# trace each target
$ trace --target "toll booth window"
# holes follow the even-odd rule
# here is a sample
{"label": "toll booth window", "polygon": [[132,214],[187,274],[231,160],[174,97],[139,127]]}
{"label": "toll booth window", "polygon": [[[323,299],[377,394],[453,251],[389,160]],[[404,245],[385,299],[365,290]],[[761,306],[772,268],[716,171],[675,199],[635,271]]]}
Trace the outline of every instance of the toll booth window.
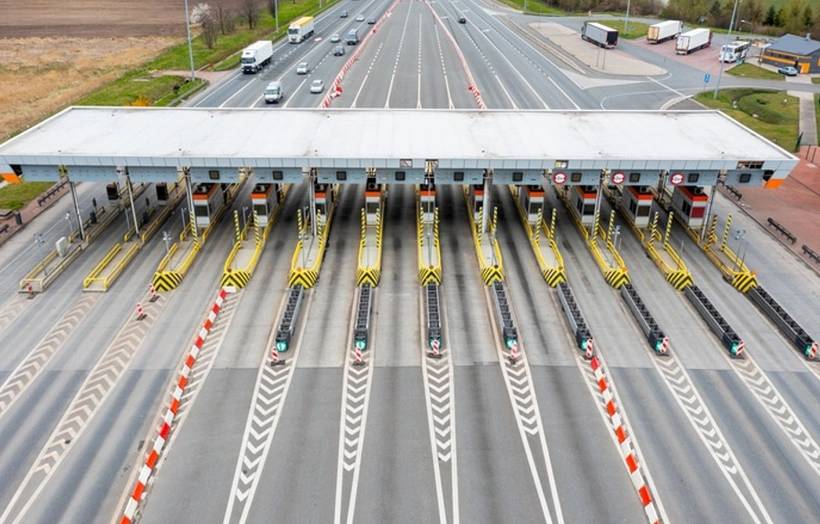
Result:
{"label": "toll booth window", "polygon": [[368,215],[375,214],[379,209],[379,203],[375,202],[368,202],[366,205],[366,212]]}
{"label": "toll booth window", "polygon": [[195,214],[198,217],[208,217],[209,215],[209,210],[207,205],[196,205],[194,206]]}
{"label": "toll booth window", "polygon": [[254,213],[259,216],[267,216],[267,206],[264,204],[254,204],[253,209]]}
{"label": "toll booth window", "polygon": [[283,172],[280,170],[272,170],[272,179],[274,180],[278,180],[280,181],[284,179]]}
{"label": "toll booth window", "polygon": [[571,173],[570,181],[576,183],[581,182],[582,178],[582,173],[578,172],[573,172],[574,173]]}
{"label": "toll booth window", "polygon": [[219,170],[210,170],[209,169],[208,174],[210,180],[219,180],[220,178],[220,174]]}
{"label": "toll booth window", "polygon": [[683,201],[681,207],[681,211],[687,216],[691,215],[690,214],[691,206],[688,201]]}
{"label": "toll booth window", "polygon": [[340,181],[344,181],[347,180],[347,172],[345,171],[336,171],[336,180]]}
{"label": "toll booth window", "polygon": [[640,217],[646,217],[650,215],[651,206],[641,206],[637,208],[637,216]]}
{"label": "toll booth window", "polygon": [[523,181],[523,172],[517,171],[516,171],[512,173],[512,181],[515,182],[519,182]]}
{"label": "toll booth window", "polygon": [[406,175],[405,171],[396,171],[395,174],[395,180],[398,181],[405,181],[406,177]]}
{"label": "toll booth window", "polygon": [[541,202],[530,202],[529,207],[529,213],[532,214],[537,214],[543,207],[543,203]]}
{"label": "toll booth window", "polygon": [[629,178],[630,183],[639,183],[641,178],[641,173],[637,172],[633,172],[635,173],[630,173]]}
{"label": "toll booth window", "polygon": [[586,216],[590,216],[594,214],[595,210],[595,204],[593,203],[591,204],[585,204],[583,207],[583,215]]}
{"label": "toll booth window", "polygon": [[629,209],[631,214],[635,217],[637,209],[637,204],[635,200],[630,200],[629,205]]}
{"label": "toll booth window", "polygon": [[699,173],[690,173],[687,178],[687,182],[691,184],[696,183],[698,182],[699,178]]}
{"label": "toll booth window", "polygon": [[739,183],[741,183],[746,184],[750,182],[751,178],[751,174],[749,173],[741,173],[739,177]]}
{"label": "toll booth window", "polygon": [[462,182],[464,179],[464,172],[462,171],[455,171],[453,174],[453,178],[455,182]]}

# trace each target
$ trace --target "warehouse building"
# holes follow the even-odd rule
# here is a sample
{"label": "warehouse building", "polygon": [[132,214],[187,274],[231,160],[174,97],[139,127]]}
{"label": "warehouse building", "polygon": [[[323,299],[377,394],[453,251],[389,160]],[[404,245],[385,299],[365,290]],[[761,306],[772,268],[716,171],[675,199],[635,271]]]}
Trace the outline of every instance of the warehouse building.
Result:
{"label": "warehouse building", "polygon": [[794,66],[801,74],[820,73],[820,41],[813,40],[809,36],[803,37],[790,34],[786,34],[773,42],[770,46],[765,49],[761,58],[764,63],[777,66]]}

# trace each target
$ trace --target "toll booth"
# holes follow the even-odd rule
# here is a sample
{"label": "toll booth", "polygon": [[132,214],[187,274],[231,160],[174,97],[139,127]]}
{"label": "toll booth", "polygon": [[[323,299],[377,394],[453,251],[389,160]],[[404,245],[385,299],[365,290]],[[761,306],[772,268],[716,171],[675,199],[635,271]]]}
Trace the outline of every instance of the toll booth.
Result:
{"label": "toll booth", "polygon": [[539,217],[543,218],[544,206],[544,190],[542,186],[538,185],[529,185],[521,188],[518,193],[519,202],[527,217],[529,225],[537,225]]}
{"label": "toll booth", "polygon": [[113,182],[106,185],[106,189],[107,199],[112,202],[120,199],[118,183]]}
{"label": "toll booth", "polygon": [[648,227],[649,223],[654,195],[648,186],[626,186],[622,192],[621,197],[621,204],[623,211],[627,214],[634,225],[640,228]]}
{"label": "toll booth", "polygon": [[701,186],[676,186],[672,194],[672,206],[678,218],[685,223],[691,228],[699,228],[704,224],[706,211],[708,202],[708,197]]}
{"label": "toll booth", "polygon": [[221,188],[221,184],[213,183],[203,183],[195,186],[192,192],[192,196],[195,218],[195,224],[197,228],[207,228],[211,223],[212,218],[221,209],[225,202],[225,196]]}
{"label": "toll booth", "polygon": [[154,184],[155,188],[157,201],[163,203],[168,201],[169,197],[168,185],[164,182]]}
{"label": "toll booth", "polygon": [[383,185],[376,182],[374,178],[369,178],[365,188],[365,201],[366,223],[368,225],[377,225],[377,215],[382,214],[382,204],[384,196]]}
{"label": "toll booth", "polygon": [[592,225],[594,221],[595,206],[598,188],[594,186],[569,186],[569,193],[572,211],[583,225]]}
{"label": "toll booth", "polygon": [[320,215],[326,219],[328,215],[329,210],[333,204],[334,195],[330,184],[320,183],[314,183],[315,209],[316,215]]}
{"label": "toll booth", "polygon": [[434,215],[434,211],[436,204],[436,189],[433,180],[429,180],[420,186],[419,192],[419,196],[424,223],[433,221]]}
{"label": "toll booth", "polygon": [[276,208],[279,202],[279,195],[278,184],[259,183],[255,185],[251,193],[251,200],[253,208],[253,213],[258,221],[258,225],[263,228],[267,226],[271,214]]}
{"label": "toll booth", "polygon": [[481,184],[474,184],[469,186],[468,200],[471,212],[472,212],[474,221],[478,222],[480,214],[483,208],[484,202],[484,186]]}

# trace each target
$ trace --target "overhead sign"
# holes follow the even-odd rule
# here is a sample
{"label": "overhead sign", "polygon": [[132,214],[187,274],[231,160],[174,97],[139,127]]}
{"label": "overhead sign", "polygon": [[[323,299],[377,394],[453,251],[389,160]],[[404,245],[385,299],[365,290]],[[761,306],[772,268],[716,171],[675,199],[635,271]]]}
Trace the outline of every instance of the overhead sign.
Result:
{"label": "overhead sign", "polygon": [[682,184],[685,176],[681,173],[675,173],[670,176],[669,180],[671,184],[675,186]]}
{"label": "overhead sign", "polygon": [[619,185],[623,183],[625,179],[625,176],[623,172],[614,172],[611,177],[611,181],[615,184]]}
{"label": "overhead sign", "polygon": [[567,178],[565,173],[561,172],[558,172],[554,173],[552,178],[554,183],[558,185],[564,184],[565,183]]}

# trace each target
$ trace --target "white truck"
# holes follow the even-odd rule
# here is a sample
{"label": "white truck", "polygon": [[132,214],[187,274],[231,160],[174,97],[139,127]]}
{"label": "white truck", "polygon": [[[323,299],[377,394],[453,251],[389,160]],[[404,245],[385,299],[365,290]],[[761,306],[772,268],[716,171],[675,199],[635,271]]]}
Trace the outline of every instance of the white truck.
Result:
{"label": "white truck", "polygon": [[683,26],[682,22],[678,20],[670,20],[668,21],[660,22],[649,26],[646,39],[650,43],[656,44],[675,38],[681,34]]}
{"label": "white truck", "polygon": [[241,60],[241,65],[243,73],[256,73],[263,67],[270,62],[273,55],[273,50],[272,41],[266,40],[260,40],[247,47],[242,51]]}
{"label": "white truck", "polygon": [[613,48],[616,46],[618,39],[618,31],[612,28],[596,22],[585,21],[582,27],[581,34],[582,39],[593,43],[601,47],[608,48]]}
{"label": "white truck", "polygon": [[680,55],[688,54],[706,47],[710,46],[711,42],[711,31],[707,28],[698,28],[689,31],[678,36],[676,43],[676,53]]}
{"label": "white truck", "polygon": [[291,23],[288,29],[288,41],[291,43],[300,43],[313,34],[315,29],[315,21],[313,16],[305,16],[298,19]]}

